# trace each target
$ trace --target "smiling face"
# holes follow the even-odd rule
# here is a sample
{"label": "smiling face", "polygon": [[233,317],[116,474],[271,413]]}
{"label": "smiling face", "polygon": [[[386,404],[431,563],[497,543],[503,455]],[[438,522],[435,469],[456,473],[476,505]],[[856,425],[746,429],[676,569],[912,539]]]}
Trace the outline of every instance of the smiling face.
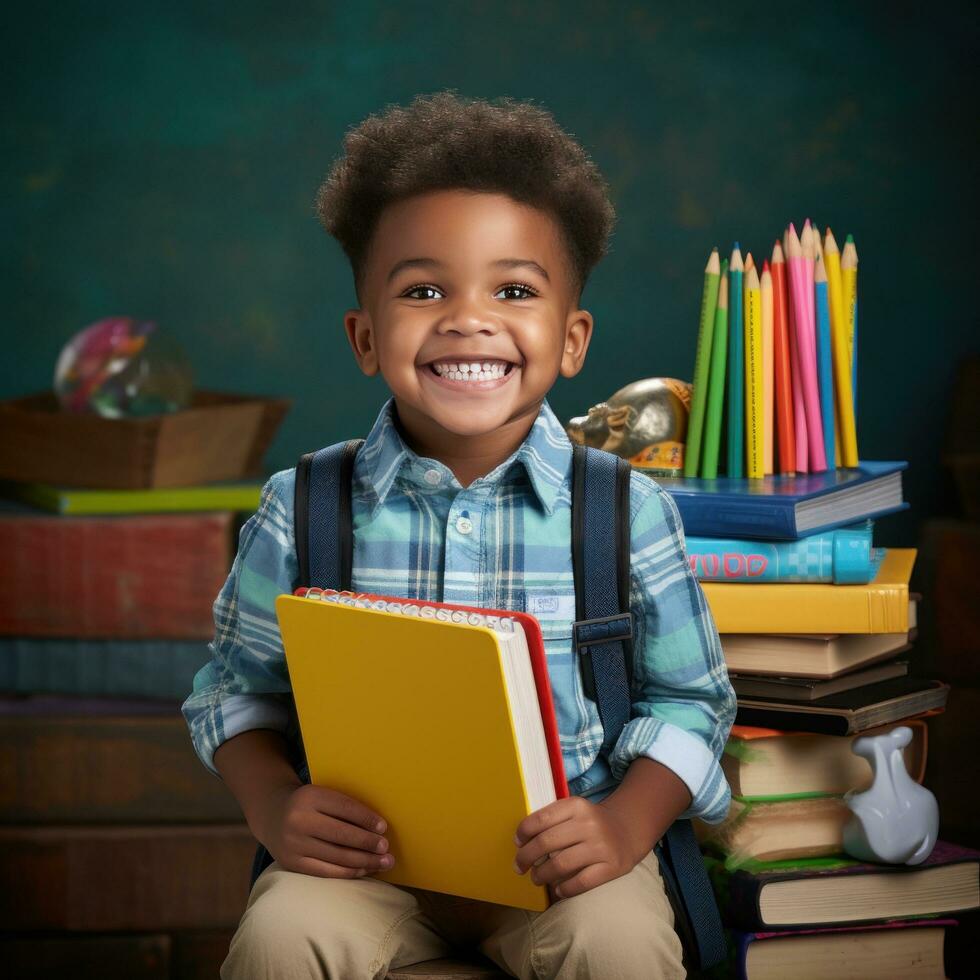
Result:
{"label": "smiling face", "polygon": [[361,369],[369,376],[380,372],[394,395],[400,421],[413,449],[453,465],[452,460],[480,457],[484,473],[513,452],[525,437],[559,374],[570,378],[581,369],[591,334],[592,316],[578,308],[557,223],[548,214],[502,195],[448,189],[416,196],[389,206],[380,216],[364,275],[362,308],[345,314],[345,327]]}

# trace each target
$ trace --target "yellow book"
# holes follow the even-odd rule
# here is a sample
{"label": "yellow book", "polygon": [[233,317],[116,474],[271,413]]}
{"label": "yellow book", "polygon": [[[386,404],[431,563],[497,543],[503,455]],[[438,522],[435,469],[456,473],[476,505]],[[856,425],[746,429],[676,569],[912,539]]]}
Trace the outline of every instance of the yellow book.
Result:
{"label": "yellow book", "polygon": [[874,581],[864,585],[846,585],[803,583],[701,583],[719,633],[816,634],[832,634],[906,633],[909,628],[909,581],[917,550],[888,548]]}
{"label": "yellow book", "polygon": [[[547,889],[514,872],[515,829],[528,814],[567,793],[563,775],[556,791],[553,764],[558,732],[550,733],[538,700],[532,657],[537,650],[544,661],[539,637],[524,635],[531,617],[515,616],[509,621],[514,639],[486,626],[281,595],[276,607],[311,780],[360,800],[388,821],[386,834],[396,866],[375,876],[394,883],[539,911],[549,906]],[[441,608],[423,603],[401,607],[434,610]]]}

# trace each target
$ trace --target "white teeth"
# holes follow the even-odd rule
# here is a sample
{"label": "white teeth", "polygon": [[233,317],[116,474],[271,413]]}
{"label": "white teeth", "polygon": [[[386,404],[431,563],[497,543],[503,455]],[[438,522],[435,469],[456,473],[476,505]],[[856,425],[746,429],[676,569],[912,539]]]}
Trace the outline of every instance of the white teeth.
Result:
{"label": "white teeth", "polygon": [[498,379],[505,375],[509,365],[505,362],[467,362],[463,363],[449,362],[441,362],[433,363],[432,367],[435,372],[446,379],[456,381],[481,381]]}

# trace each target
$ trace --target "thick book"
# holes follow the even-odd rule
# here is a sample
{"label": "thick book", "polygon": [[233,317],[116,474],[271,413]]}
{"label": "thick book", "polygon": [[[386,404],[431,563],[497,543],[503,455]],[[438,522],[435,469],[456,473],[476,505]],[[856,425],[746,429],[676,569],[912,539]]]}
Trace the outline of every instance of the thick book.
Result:
{"label": "thick book", "polygon": [[568,794],[539,623],[527,614],[407,600],[398,597],[317,595],[307,597],[280,595],[275,603],[311,780],[355,797],[384,817],[395,866],[377,876],[390,882],[539,911],[549,906],[548,889],[513,871],[517,825],[532,812]]}
{"label": "thick book", "polygon": [[692,823],[701,846],[723,856],[726,869],[733,870],[753,863],[829,856],[843,853],[843,829],[852,814],[841,796],[814,796],[797,798],[757,801],[733,798],[727,815],[721,823],[709,825],[698,819]]}
{"label": "thick book", "polygon": [[201,764],[194,751],[178,703],[169,701],[166,714],[160,701],[135,703],[117,699],[91,700],[62,697],[38,698],[0,698],[0,824],[29,823],[142,823],[237,822],[243,818],[236,801],[221,780],[216,780]]}
{"label": "thick book", "polygon": [[185,699],[192,688],[195,674],[209,660],[208,646],[204,641],[144,639],[138,640],[0,637],[0,692],[23,694],[33,693],[146,698],[172,701]]}
{"label": "thick book", "polygon": [[759,583],[770,582],[803,582],[849,584],[866,584],[874,579],[886,550],[872,547],[873,522],[869,520],[856,525],[818,533],[793,541],[766,541],[686,535],[686,550],[691,570],[700,581]]}
{"label": "thick book", "polygon": [[702,588],[719,633],[792,633],[815,634],[844,633],[899,633],[909,631],[909,582],[916,555],[915,549],[888,549],[874,581],[863,585],[847,585],[796,583],[749,584],[733,582],[704,582]]}
{"label": "thick book", "polygon": [[184,487],[133,489],[100,489],[67,487],[36,483],[2,483],[0,495],[23,502],[38,508],[64,515],[100,515],[197,511],[212,511],[253,512],[258,508],[263,483],[258,481],[224,482]]}
{"label": "thick book", "polygon": [[[245,822],[230,824],[105,825],[97,826],[77,824],[0,826],[0,881],[17,884],[0,888],[0,914],[6,931],[69,930],[79,932],[121,932],[223,929],[237,927],[248,894],[251,864],[255,854],[255,841]],[[84,976],[75,970],[70,976]]]}
{"label": "thick book", "polygon": [[847,735],[892,722],[942,710],[948,697],[949,685],[939,681],[907,676],[883,681],[864,687],[808,702],[774,701],[738,697],[736,723],[757,727],[813,732],[834,735]]}
{"label": "thick book", "polygon": [[[734,725],[720,762],[734,796],[751,801],[779,800],[794,797],[841,794],[853,789],[862,790],[871,785],[873,774],[868,760],[850,750],[855,736],[826,735]],[[925,772],[928,740],[926,723],[920,719],[900,722],[912,730],[913,738],[903,751],[906,768],[913,779],[921,783]],[[894,723],[872,730],[871,734],[882,734],[898,726]]]}
{"label": "thick book", "polygon": [[675,500],[687,535],[725,538],[792,539],[896,512],[908,507],[903,498],[902,475],[908,462],[882,462],[862,461],[857,468],[839,468],[820,473],[768,476],[761,479],[705,479],[676,477],[658,478],[658,482]]}
{"label": "thick book", "polygon": [[718,860],[708,864],[725,922],[747,931],[868,923],[884,920],[964,913],[980,907],[980,852],[939,840],[928,858],[918,866],[861,863],[844,857],[771,863],[730,871]]}
{"label": "thick book", "polygon": [[738,980],[825,980],[830,976],[838,980],[945,980],[944,950],[947,928],[957,927],[957,920],[926,919],[914,922],[900,921],[857,927],[754,934],[737,933],[735,939]]}
{"label": "thick book", "polygon": [[843,674],[831,679],[824,679],[795,676],[767,676],[730,673],[730,679],[737,696],[765,700],[790,701],[811,701],[892,678],[906,676],[909,672],[909,662],[905,660],[894,660],[856,671]]}
{"label": "thick book", "polygon": [[62,637],[116,639],[210,639],[214,632],[212,602],[225,580],[231,564],[232,512],[91,517],[60,517],[32,510],[1,508],[0,517],[0,635],[27,637]]}
{"label": "thick book", "polygon": [[730,673],[804,677],[829,679],[856,670],[910,649],[916,621],[917,602],[911,600],[909,611],[910,632],[870,634],[722,634],[720,638],[725,659]]}

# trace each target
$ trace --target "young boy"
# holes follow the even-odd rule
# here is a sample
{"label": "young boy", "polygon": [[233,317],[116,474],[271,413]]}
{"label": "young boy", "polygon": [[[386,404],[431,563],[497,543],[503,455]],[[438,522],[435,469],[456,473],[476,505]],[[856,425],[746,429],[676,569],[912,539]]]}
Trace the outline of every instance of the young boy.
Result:
{"label": "young boy", "polygon": [[[297,585],[293,519],[294,470],[276,473],[265,486],[259,510],[242,529],[237,560],[215,604],[213,658],[200,672],[183,710],[202,762],[223,778],[275,862],[258,878],[221,974],[225,978],[383,978],[389,968],[450,954],[459,945],[477,946],[511,975],[526,978],[671,978],[684,976],[681,948],[652,847],[680,814],[718,822],[727,812],[730,792],[717,764],[734,716],[734,700],[711,615],[686,562],[681,524],[671,499],[652,481],[634,472],[631,481],[631,598],[637,630],[631,719],[607,759],[596,705],[584,696],[571,641],[575,607],[571,555],[570,496],[571,443],[545,399],[558,376],[572,377],[582,369],[594,321],[578,304],[588,274],[605,252],[614,217],[603,178],[582,148],[542,109],[509,100],[467,101],[445,92],[368,119],[346,136],[345,153],[318,193],[318,214],[351,259],[359,307],[344,314],[347,336],[361,371],[382,376],[392,392],[356,459],[353,478],[354,590],[531,612],[541,620],[571,797],[546,806],[515,826],[515,871],[549,886],[556,902],[541,914],[393,885],[371,876],[398,861],[384,837],[389,817],[327,787],[303,785],[293,768],[297,729],[273,599]],[[371,715],[371,691],[350,691]]]}

